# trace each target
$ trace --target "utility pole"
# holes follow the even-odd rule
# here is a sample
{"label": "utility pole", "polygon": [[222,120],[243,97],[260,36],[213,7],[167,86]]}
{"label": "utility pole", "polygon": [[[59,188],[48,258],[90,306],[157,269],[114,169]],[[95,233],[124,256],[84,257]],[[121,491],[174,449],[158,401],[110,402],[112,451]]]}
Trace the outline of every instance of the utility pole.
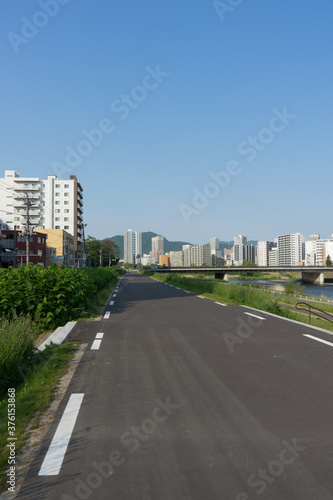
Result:
{"label": "utility pole", "polygon": [[29,239],[30,237],[33,233],[31,229],[30,228],[31,222],[30,224],[29,213],[29,209],[35,207],[35,205],[33,205],[33,201],[29,199],[28,193],[25,197],[25,201],[22,205],[26,207],[26,224],[25,231],[23,232],[22,233],[26,240],[26,265],[30,264],[29,263],[29,254],[30,250]]}
{"label": "utility pole", "polygon": [[85,232],[84,230],[87,225],[87,223],[83,223],[79,226],[83,228],[83,248],[84,266],[85,268],[87,264],[86,253],[85,236]]}
{"label": "utility pole", "polygon": [[100,249],[100,267],[102,267],[102,249]]}

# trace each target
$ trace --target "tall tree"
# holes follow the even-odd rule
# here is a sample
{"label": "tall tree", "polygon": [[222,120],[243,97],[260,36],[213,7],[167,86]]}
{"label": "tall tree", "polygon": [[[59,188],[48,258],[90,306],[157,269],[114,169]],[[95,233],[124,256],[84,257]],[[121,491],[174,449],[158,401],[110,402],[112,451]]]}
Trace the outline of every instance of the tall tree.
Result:
{"label": "tall tree", "polygon": [[108,239],[104,240],[103,240],[101,245],[103,264],[105,266],[112,265],[118,262],[120,257],[120,250],[119,246],[115,244],[112,240]]}
{"label": "tall tree", "polygon": [[102,247],[102,245],[100,241],[93,237],[88,235],[88,236],[85,243],[86,247],[88,250],[89,259],[89,263],[92,267],[96,267],[100,265],[100,251]]}

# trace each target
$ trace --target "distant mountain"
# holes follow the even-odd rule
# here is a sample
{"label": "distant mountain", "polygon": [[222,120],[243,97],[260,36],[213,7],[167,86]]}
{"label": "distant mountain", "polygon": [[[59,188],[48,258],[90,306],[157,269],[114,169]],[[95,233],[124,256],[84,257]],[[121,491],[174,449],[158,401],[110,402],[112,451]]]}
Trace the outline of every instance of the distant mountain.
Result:
{"label": "distant mountain", "polygon": [[[143,254],[149,254],[152,245],[151,241],[152,237],[159,235],[153,232],[142,232],[142,250]],[[177,251],[182,250],[183,245],[191,244],[191,243],[180,241],[170,241],[164,238],[164,249],[165,253],[172,251]],[[124,235],[116,235],[105,239],[112,240],[115,244],[119,246],[120,250],[121,258],[124,258]]]}

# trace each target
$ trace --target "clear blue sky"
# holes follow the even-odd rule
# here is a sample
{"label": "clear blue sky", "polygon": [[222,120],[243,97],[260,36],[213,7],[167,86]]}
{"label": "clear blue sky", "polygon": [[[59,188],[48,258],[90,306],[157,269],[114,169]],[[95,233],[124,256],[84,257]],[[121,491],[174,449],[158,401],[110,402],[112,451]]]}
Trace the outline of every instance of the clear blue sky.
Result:
{"label": "clear blue sky", "polygon": [[[214,236],[227,241],[241,233],[252,239],[271,239],[282,234],[301,231],[307,238],[314,231],[328,238],[333,232],[332,209],[333,23],[333,4],[331,0],[255,0],[244,0],[224,13],[222,3],[218,13],[212,1],[100,0],[64,0],[58,1],[2,0],[0,21],[1,91],[0,178],[6,169],[18,169],[21,176],[45,177],[56,172],[61,179],[75,173],[84,188],[84,211],[87,233],[98,238],[119,234],[128,229],[157,232],[170,239],[204,243]],[[230,179],[218,186],[209,173],[229,170],[233,169]],[[81,131],[95,129],[102,125],[104,133],[93,136],[94,146]],[[78,149],[83,153],[74,160],[66,157],[68,148]],[[212,197],[193,202],[195,189]],[[288,117],[273,119],[277,113],[284,113]]]}

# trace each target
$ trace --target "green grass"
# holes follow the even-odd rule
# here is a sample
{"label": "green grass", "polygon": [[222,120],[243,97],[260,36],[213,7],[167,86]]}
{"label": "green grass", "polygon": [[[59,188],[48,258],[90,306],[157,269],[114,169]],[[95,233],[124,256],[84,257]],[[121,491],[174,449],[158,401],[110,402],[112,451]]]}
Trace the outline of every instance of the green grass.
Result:
{"label": "green grass", "polygon": [[5,319],[0,319],[0,398],[7,389],[9,385],[12,387],[20,380],[20,368],[23,364],[28,365],[32,362],[35,350],[34,346],[36,326],[29,317],[19,316],[11,320]]}
{"label": "green grass", "polygon": [[[33,426],[38,428],[38,418],[48,406],[52,399],[60,377],[66,373],[68,364],[78,346],[69,343],[58,346],[52,345],[48,347],[41,353],[35,355],[34,363],[22,366],[21,375],[24,380],[20,384],[16,384],[15,421],[16,454],[18,454],[27,438],[25,430],[29,422],[33,420]],[[7,477],[4,472],[8,467],[9,450],[6,446],[9,435],[8,430],[8,397],[7,395],[0,400],[0,490],[6,486]],[[9,382],[8,387],[13,387]]]}
{"label": "green grass", "polygon": [[86,311],[83,312],[78,320],[80,321],[84,320],[88,320],[96,317],[101,314],[102,309],[104,308],[105,304],[109,297],[115,285],[116,281],[112,280],[111,282],[96,295],[95,300],[90,303]]}
{"label": "green grass", "polygon": [[[244,305],[260,310],[305,323],[308,323],[308,314],[294,311],[289,308],[294,306],[301,299],[286,295],[274,295],[266,291],[249,284],[236,284],[224,282],[221,280],[213,280],[209,281],[204,279],[183,277],[173,274],[164,274],[154,273],[153,278],[169,283],[197,294],[203,295],[214,300],[231,304]],[[333,323],[311,316],[311,325],[333,331]],[[328,312],[333,313],[332,306],[320,304],[319,308]]]}

